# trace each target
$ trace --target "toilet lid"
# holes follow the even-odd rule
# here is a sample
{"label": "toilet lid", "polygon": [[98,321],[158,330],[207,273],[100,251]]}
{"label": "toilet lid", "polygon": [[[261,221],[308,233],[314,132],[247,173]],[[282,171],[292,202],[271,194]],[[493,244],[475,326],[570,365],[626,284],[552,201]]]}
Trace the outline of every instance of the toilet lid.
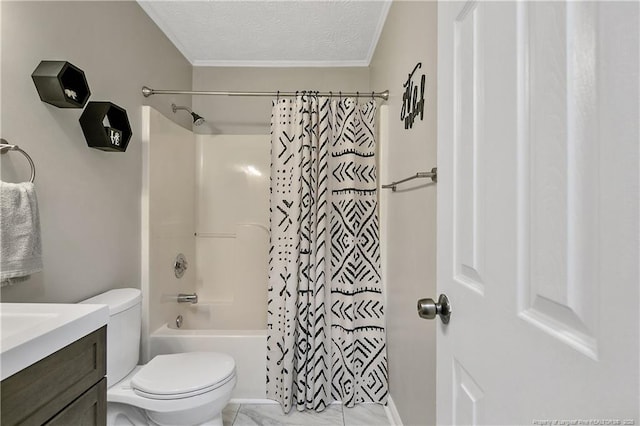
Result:
{"label": "toilet lid", "polygon": [[131,380],[131,386],[135,392],[147,397],[163,399],[173,396],[182,398],[198,394],[215,388],[227,382],[235,373],[235,363],[233,358],[226,354],[211,352],[191,352],[156,356],[133,376]]}

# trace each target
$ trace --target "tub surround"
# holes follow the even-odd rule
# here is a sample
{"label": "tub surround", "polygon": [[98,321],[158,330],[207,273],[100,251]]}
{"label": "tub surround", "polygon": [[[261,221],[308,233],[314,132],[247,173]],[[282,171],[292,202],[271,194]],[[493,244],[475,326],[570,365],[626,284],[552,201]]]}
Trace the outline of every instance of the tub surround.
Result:
{"label": "tub surround", "polygon": [[196,232],[195,242],[196,260],[194,267],[196,274],[196,290],[200,298],[200,307],[209,304],[209,308],[190,307],[184,315],[208,317],[212,324],[208,329],[259,329],[267,327],[267,289],[269,238],[269,215],[270,135],[197,135],[196,140],[196,196],[195,200]]}
{"label": "tub surround", "polygon": [[[177,303],[178,293],[196,293],[195,282],[196,259],[195,248],[195,137],[192,132],[179,126],[153,108],[144,106],[142,110],[142,141],[143,149],[142,160],[141,247],[141,287],[143,294],[142,352],[141,361],[149,361],[148,342],[149,334],[166,323],[175,319],[184,307]],[[189,265],[181,278],[177,278],[173,271],[174,262],[179,252],[185,256]]]}

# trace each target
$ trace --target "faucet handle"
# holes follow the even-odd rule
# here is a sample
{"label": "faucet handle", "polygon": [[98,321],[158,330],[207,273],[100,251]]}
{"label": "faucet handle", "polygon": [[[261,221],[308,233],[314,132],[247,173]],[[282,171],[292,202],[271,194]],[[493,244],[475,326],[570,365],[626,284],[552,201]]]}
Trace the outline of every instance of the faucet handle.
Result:
{"label": "faucet handle", "polygon": [[183,253],[179,253],[176,257],[173,267],[176,278],[181,278],[188,267],[188,263],[186,258]]}
{"label": "faucet handle", "polygon": [[189,294],[179,293],[177,297],[177,302],[180,303],[189,303],[194,304],[198,303],[198,295],[195,293]]}

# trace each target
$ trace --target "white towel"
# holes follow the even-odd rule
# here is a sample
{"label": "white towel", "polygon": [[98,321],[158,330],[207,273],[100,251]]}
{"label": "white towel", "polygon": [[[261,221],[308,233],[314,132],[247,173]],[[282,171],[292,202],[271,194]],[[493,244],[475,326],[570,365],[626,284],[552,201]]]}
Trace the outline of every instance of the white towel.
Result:
{"label": "white towel", "polygon": [[42,256],[39,215],[34,184],[29,182],[19,183],[8,183],[0,181],[0,286],[11,284],[25,280],[29,275],[42,270]]}

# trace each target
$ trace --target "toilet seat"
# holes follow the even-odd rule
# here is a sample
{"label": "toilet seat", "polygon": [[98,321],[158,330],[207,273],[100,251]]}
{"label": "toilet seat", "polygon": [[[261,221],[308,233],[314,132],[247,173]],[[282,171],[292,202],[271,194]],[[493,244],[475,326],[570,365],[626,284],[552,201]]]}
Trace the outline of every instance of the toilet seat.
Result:
{"label": "toilet seat", "polygon": [[212,352],[191,352],[156,356],[147,364],[142,367],[131,379],[130,385],[135,393],[145,398],[164,400],[182,399],[200,395],[220,387],[235,378],[235,361],[229,355]]}
{"label": "toilet seat", "polygon": [[214,390],[224,385],[235,378],[235,374],[231,374],[223,381],[195,391],[181,393],[169,394],[168,395],[160,394],[148,393],[135,388],[134,386],[133,391],[138,395],[145,398],[160,400],[172,400],[179,399],[188,398],[203,394]]}
{"label": "toilet seat", "polygon": [[224,401],[225,406],[236,384],[236,377],[234,373],[231,377],[230,380],[216,388],[202,394],[186,398],[166,399],[163,400],[159,399],[147,398],[136,393],[131,386],[131,380],[144,366],[137,366],[131,373],[119,382],[107,389],[107,401],[110,403],[118,403],[125,404],[140,408],[147,411],[164,412],[176,412],[193,409],[203,406],[210,406],[217,401]]}

